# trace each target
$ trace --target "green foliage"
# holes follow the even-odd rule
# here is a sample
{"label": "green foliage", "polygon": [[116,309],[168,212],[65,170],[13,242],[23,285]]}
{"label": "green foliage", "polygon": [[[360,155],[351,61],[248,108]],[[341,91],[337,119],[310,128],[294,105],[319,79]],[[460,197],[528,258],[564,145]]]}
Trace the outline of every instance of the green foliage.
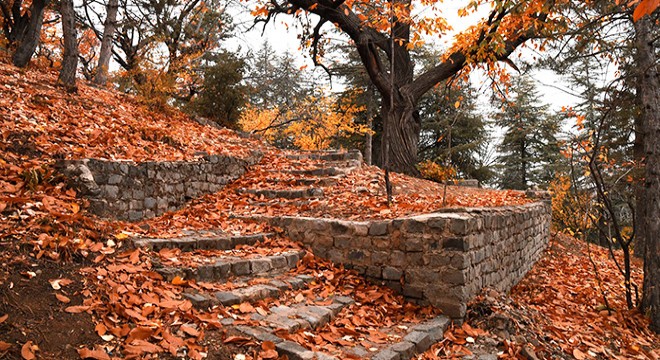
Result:
{"label": "green foliage", "polygon": [[297,66],[292,54],[288,53],[277,55],[271,46],[264,42],[263,46],[249,61],[248,71],[245,77],[246,83],[249,89],[248,100],[252,106],[260,110],[272,109],[276,107],[283,109],[291,109],[298,103],[312,95],[314,82],[310,78],[302,69]]}
{"label": "green foliage", "polygon": [[554,176],[560,157],[560,144],[556,137],[560,130],[561,120],[557,115],[549,113],[547,105],[537,105],[542,103],[534,85],[529,78],[523,76],[515,79],[511,89],[513,93],[505,99],[495,99],[494,104],[500,107],[499,111],[493,114],[496,124],[505,130],[504,137],[497,150],[502,154],[498,158],[498,185],[503,188],[524,190],[532,186],[546,188]]}
{"label": "green foliage", "polygon": [[487,145],[486,124],[482,115],[478,113],[476,105],[476,97],[468,82],[463,82],[456,84],[445,83],[437,87],[425,95],[420,102],[419,107],[422,127],[420,135],[419,148],[419,159],[437,162],[456,169],[458,177],[478,179],[482,183],[491,179],[493,175],[492,170],[485,166],[479,155]]}
{"label": "green foliage", "polygon": [[245,60],[230,52],[221,52],[211,56],[206,65],[202,67],[203,75],[203,84],[199,92],[186,107],[188,111],[215,121],[230,128],[235,128],[240,115],[241,110],[245,104],[248,88],[243,82],[246,64]]}

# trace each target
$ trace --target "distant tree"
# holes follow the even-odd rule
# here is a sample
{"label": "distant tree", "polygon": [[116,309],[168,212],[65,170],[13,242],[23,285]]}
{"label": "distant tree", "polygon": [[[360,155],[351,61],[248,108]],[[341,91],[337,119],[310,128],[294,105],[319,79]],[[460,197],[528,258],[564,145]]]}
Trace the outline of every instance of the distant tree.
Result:
{"label": "distant tree", "polygon": [[185,108],[196,114],[213,120],[227,127],[235,128],[241,111],[246,101],[247,93],[247,87],[243,81],[246,65],[245,60],[229,52],[220,52],[215,54],[207,56],[205,63],[201,68],[203,83],[201,87],[191,87],[189,92],[191,96],[190,102]]}
{"label": "distant tree", "polygon": [[382,120],[379,109],[382,100],[379,93],[369,78],[367,71],[362,64],[358,52],[351,48],[345,44],[341,44],[330,50],[330,51],[343,53],[345,55],[339,59],[333,67],[333,74],[341,78],[346,85],[346,88],[340,97],[343,101],[347,101],[352,103],[357,107],[363,108],[364,110],[356,114],[356,122],[364,125],[365,128],[370,130],[362,136],[354,138],[350,143],[353,148],[363,148],[364,162],[370,165],[382,165],[382,160],[380,150],[381,131],[376,131],[382,127]]}
{"label": "distant tree", "polygon": [[514,95],[503,99],[499,98],[494,100],[494,104],[500,107],[499,111],[493,114],[496,124],[504,129],[504,137],[498,149],[501,154],[498,158],[499,177],[498,181],[499,187],[524,190],[534,185],[546,187],[554,177],[554,168],[560,155],[559,143],[556,137],[560,129],[560,118],[548,112],[548,105],[543,105],[533,83],[528,77],[522,76],[515,79],[511,89]]}
{"label": "distant tree", "polygon": [[477,179],[481,182],[487,182],[493,175],[492,170],[482,166],[478,158],[480,148],[486,146],[487,134],[485,126],[484,116],[477,112],[475,94],[469,83],[458,80],[458,84],[449,82],[440,85],[426,94],[420,101],[419,107],[422,128],[420,133],[419,152],[419,160],[427,160],[453,167],[460,177]]}
{"label": "distant tree", "polygon": [[292,54],[287,52],[279,56],[268,43],[264,42],[259,50],[248,61],[248,71],[245,77],[246,83],[249,88],[248,100],[253,107],[263,110],[277,107],[281,109],[290,109],[309,96],[312,92],[311,86],[313,82],[308,74],[298,66]]}
{"label": "distant tree", "polygon": [[78,47],[76,25],[76,18],[73,4],[73,0],[61,0],[60,4],[61,8],[60,12],[62,17],[61,21],[63,34],[63,41],[64,45],[62,67],[58,78],[58,82],[65,86],[68,92],[76,91],[76,78],[78,63]]}

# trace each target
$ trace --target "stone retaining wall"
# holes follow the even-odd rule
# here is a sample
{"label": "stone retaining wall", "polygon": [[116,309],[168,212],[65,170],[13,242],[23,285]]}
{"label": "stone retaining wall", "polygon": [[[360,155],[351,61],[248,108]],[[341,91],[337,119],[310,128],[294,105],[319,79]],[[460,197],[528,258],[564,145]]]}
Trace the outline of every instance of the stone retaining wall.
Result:
{"label": "stone retaining wall", "polygon": [[428,214],[402,219],[357,222],[329,219],[286,217],[268,218],[270,222],[283,228],[293,240],[300,241],[311,248],[315,254],[354,269],[373,281],[384,284],[402,293],[406,298],[424,304],[429,303],[442,309],[447,316],[460,319],[465,315],[467,303],[485,287],[507,291],[520,280],[540,257],[550,238],[551,208],[547,202],[537,202],[521,206],[493,208],[455,209],[450,212]]}
{"label": "stone retaining wall", "polygon": [[169,211],[175,210],[191,199],[218,191],[227,184],[243,175],[247,167],[260,161],[262,154],[254,151],[248,158],[244,159],[226,156],[206,155],[195,161],[150,162],[116,161],[92,159],[74,160],[63,160],[57,163],[57,168],[70,179],[71,185],[90,201],[89,211],[100,216],[132,221],[157,216]]}

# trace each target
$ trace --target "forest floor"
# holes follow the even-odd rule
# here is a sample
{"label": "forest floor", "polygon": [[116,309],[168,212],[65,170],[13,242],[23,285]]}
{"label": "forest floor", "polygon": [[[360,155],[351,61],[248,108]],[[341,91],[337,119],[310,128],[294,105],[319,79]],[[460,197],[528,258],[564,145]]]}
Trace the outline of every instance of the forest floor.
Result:
{"label": "forest floor", "polygon": [[[199,311],[180,296],[188,287],[213,286],[165,280],[152,270],[153,254],[127,246],[129,236],[173,236],[190,229],[218,229],[234,235],[270,231],[265,225],[233,218],[227,213],[318,216],[358,219],[390,218],[433,211],[445,207],[517,205],[533,201],[520,192],[447,187],[431,182],[394,174],[395,203],[387,207],[381,170],[366,166],[333,180],[322,198],[300,202],[269,199],[239,190],[257,189],[277,179],[285,189],[302,177],[279,178],[283,170],[303,170],[316,165],[313,161],[294,161],[258,139],[241,137],[232,131],[201,125],[173,109],[153,110],[130,96],[81,84],[77,94],[68,94],[54,85],[57,74],[43,69],[18,70],[0,58],[0,322],[0,359],[155,358],[231,359],[272,357],[271,349],[227,331],[218,320],[221,316],[239,318],[257,310],[243,307]],[[523,353],[544,358],[584,358],[659,359],[658,338],[647,330],[648,324],[641,314],[625,310],[620,279],[605,251],[560,235],[554,237],[544,257],[509,295],[487,291],[472,304],[466,324],[450,328],[444,339],[420,358],[455,358],[470,354],[500,353],[501,358],[521,358]],[[264,152],[264,159],[242,178],[216,194],[197,199],[177,211],[138,223],[104,220],[87,213],[85,204],[54,170],[54,160],[89,157],[143,161],[196,159],[202,153],[244,156],[256,148]],[[415,323],[434,315],[437,310],[412,306],[386,288],[368,284],[356,274],[309,255],[296,271],[323,275],[327,281],[291,295],[296,299],[331,286],[339,293],[372,295],[353,317],[365,322],[400,320]],[[240,248],[244,254],[298,249],[298,245],[279,236],[257,246]],[[588,253],[598,266],[602,281],[597,283]],[[641,284],[640,263],[635,263],[634,282]],[[608,295],[610,311],[603,307],[602,292]]]}

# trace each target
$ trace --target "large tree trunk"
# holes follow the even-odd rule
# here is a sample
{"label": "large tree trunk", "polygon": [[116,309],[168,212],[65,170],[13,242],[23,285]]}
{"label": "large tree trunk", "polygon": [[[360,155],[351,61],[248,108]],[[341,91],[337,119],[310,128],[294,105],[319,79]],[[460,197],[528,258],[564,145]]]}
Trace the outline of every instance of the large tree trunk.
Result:
{"label": "large tree trunk", "polygon": [[30,8],[30,19],[29,24],[23,36],[20,38],[17,49],[13,56],[12,60],[15,66],[20,67],[24,67],[28,64],[36,49],[39,43],[41,30],[43,22],[44,10],[50,0],[34,0]]}
{"label": "large tree trunk", "polygon": [[655,49],[651,32],[653,25],[652,19],[647,16],[635,23],[636,36],[635,43],[637,55],[637,65],[643,75],[638,80],[640,93],[636,95],[640,97],[644,127],[644,147],[646,158],[646,173],[644,187],[646,210],[641,226],[645,228],[646,240],[645,238],[644,275],[642,309],[650,314],[651,328],[660,333],[660,172],[660,86],[656,64]]}
{"label": "large tree trunk", "polygon": [[58,82],[65,86],[69,92],[76,90],[76,76],[78,61],[78,54],[77,39],[75,23],[75,16],[73,4],[73,0],[61,0],[61,6],[62,24],[64,48],[62,67],[59,75]]}
{"label": "large tree trunk", "polygon": [[118,0],[109,0],[106,8],[107,14],[104,25],[104,29],[100,52],[99,57],[96,74],[94,79],[94,83],[100,86],[105,86],[107,82],[109,66],[112,53],[113,39],[116,28],[116,20],[118,9]]}
{"label": "large tree trunk", "polygon": [[389,133],[386,140],[385,138],[381,145],[381,153],[384,154],[389,144],[389,169],[392,171],[414,175],[418,175],[418,171],[415,166],[418,160],[417,155],[421,124],[417,111],[414,105],[403,101],[395,97],[393,112],[389,107],[389,100],[383,100],[383,104],[381,108],[381,115],[386,124]]}

